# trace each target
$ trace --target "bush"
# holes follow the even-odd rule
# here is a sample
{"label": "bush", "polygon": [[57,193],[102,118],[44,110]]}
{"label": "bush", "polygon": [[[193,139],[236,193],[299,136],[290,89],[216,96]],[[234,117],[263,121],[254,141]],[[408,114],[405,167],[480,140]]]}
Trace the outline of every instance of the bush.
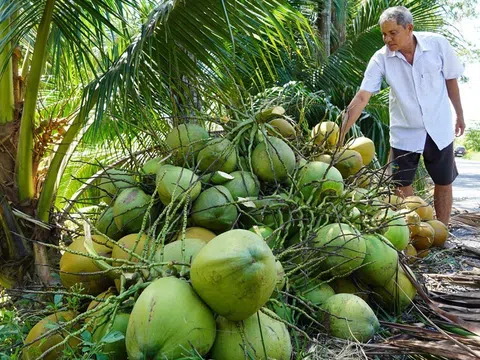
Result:
{"label": "bush", "polygon": [[465,136],[465,141],[464,143],[466,148],[470,151],[480,152],[480,130],[478,129],[470,129],[466,131]]}

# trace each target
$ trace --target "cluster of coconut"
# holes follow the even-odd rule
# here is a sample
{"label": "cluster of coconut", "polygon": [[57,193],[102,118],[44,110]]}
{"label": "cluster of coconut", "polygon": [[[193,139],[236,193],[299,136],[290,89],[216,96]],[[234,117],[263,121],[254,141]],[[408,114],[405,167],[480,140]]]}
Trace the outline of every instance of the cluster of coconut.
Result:
{"label": "cluster of coconut", "polygon": [[[357,341],[369,341],[379,329],[379,322],[370,304],[376,303],[388,310],[400,312],[410,304],[417,291],[410,280],[414,275],[399,263],[398,253],[425,234],[417,229],[406,212],[396,210],[367,189],[353,186],[351,179],[374,159],[375,151],[372,141],[365,137],[354,139],[341,149],[337,149],[338,129],[334,123],[324,122],[315,127],[310,138],[314,152],[299,155],[292,142],[298,130],[280,106],[260,112],[253,121],[246,121],[222,137],[211,137],[205,129],[195,124],[183,124],[171,130],[165,140],[172,156],[151,159],[145,163],[139,176],[122,169],[109,169],[96,184],[107,207],[93,223],[94,235],[78,237],[66,248],[60,262],[60,278],[65,288],[96,297],[82,313],[57,313],[37,324],[27,337],[27,344],[44,334],[44,341],[27,347],[24,352],[27,360],[54,347],[49,356],[56,359],[66,346],[75,347],[79,343],[78,334],[69,338],[67,330],[49,334],[47,323],[74,319],[77,315],[81,321],[69,330],[72,335],[78,328],[91,330],[94,341],[103,343],[103,350],[111,359],[180,358],[194,354],[216,359],[290,359],[292,350],[287,324],[292,313],[286,298],[282,290],[304,299],[316,312],[310,315],[334,336]],[[352,208],[341,223],[334,220],[306,232],[307,226],[294,218],[291,213],[303,208],[314,210],[334,199],[347,199]],[[305,278],[287,278],[284,269],[314,264],[301,270]],[[366,234],[363,225],[368,217],[377,230]],[[113,331],[123,335],[112,342],[103,341]],[[370,179],[364,179],[359,184],[368,188]],[[274,254],[289,253],[279,261]]]}

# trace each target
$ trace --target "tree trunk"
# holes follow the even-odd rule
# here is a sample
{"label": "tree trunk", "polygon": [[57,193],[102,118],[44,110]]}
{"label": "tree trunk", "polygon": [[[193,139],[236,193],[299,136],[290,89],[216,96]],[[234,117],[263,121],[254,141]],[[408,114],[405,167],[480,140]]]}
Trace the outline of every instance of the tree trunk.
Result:
{"label": "tree trunk", "polygon": [[315,22],[320,40],[324,49],[325,58],[326,57],[330,56],[330,49],[331,27],[331,12],[332,4],[331,0],[325,0],[321,2],[320,1],[318,9],[317,18]]}
{"label": "tree trunk", "polygon": [[332,8],[332,14],[331,19],[333,26],[334,30],[334,36],[332,36],[330,48],[330,53],[334,53],[345,43],[346,39],[346,2],[340,2],[335,4]]}
{"label": "tree trunk", "polygon": [[[10,56],[11,46],[7,45],[2,53],[0,53],[0,125],[11,123],[14,119],[14,89],[13,80],[12,59]],[[0,38],[9,31],[10,25],[9,19],[7,19],[0,23]],[[4,67],[5,63],[7,67]]]}
{"label": "tree trunk", "polygon": [[34,195],[33,158],[33,129],[35,121],[36,110],[40,81],[45,61],[45,56],[47,49],[47,44],[54,7],[56,0],[47,0],[45,7],[38,29],[34,47],[30,72],[26,86],[25,95],[25,100],[21,123],[18,149],[16,167],[16,171],[19,195],[20,201],[27,202],[33,199]]}

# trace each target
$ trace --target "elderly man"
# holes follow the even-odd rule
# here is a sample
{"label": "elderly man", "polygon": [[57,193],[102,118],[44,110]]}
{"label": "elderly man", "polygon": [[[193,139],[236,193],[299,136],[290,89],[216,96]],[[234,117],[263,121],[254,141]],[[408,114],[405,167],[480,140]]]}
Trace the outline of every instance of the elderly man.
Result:
{"label": "elderly man", "polygon": [[[448,225],[452,204],[452,183],[458,174],[455,163],[453,151],[453,135],[461,136],[465,128],[457,78],[463,74],[463,67],[447,40],[442,35],[426,32],[413,32],[413,16],[407,8],[400,6],[389,8],[382,13],[379,22],[385,46],[375,53],[368,64],[360,89],[348,107],[347,115],[342,125],[340,141],[343,145],[344,136],[359,117],[372,95],[380,90],[383,78],[390,87],[389,105],[390,109],[390,143],[393,155],[392,168],[392,175],[397,184],[397,194],[403,197],[413,195],[412,182],[422,153],[425,165],[435,185],[434,196],[434,205],[437,219]],[[455,134],[453,127],[449,97],[456,112]]]}

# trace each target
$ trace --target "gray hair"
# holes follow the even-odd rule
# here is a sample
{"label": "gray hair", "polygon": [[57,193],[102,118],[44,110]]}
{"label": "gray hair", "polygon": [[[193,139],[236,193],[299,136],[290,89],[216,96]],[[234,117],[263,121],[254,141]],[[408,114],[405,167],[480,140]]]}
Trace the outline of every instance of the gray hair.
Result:
{"label": "gray hair", "polygon": [[402,25],[405,29],[408,24],[413,24],[413,17],[410,11],[406,7],[402,6],[391,7],[386,9],[381,15],[379,19],[379,25],[380,25],[387,21],[396,21],[398,25]]}

